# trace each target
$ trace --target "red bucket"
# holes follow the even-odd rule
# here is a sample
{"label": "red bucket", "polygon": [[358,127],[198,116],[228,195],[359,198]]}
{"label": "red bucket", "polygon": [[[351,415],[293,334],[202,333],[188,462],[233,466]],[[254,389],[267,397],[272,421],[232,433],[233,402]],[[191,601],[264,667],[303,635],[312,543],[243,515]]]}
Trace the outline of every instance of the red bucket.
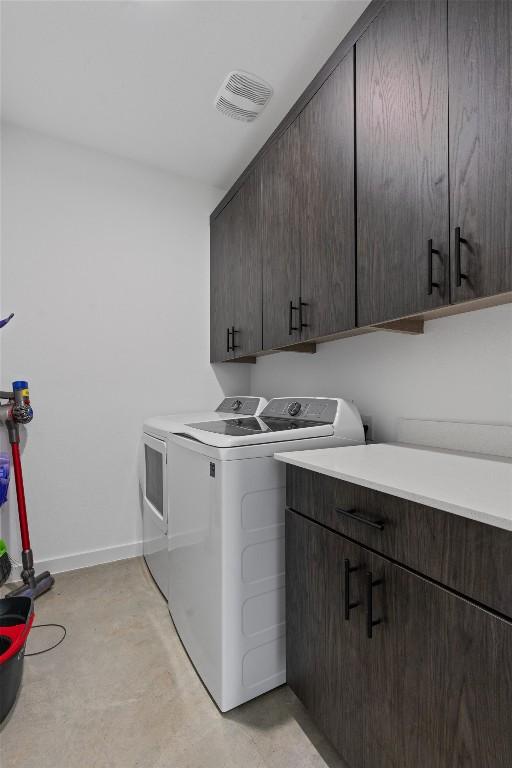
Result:
{"label": "red bucket", "polygon": [[27,597],[15,597],[0,599],[0,723],[6,718],[13,706],[21,683],[26,642],[34,619],[33,600]]}

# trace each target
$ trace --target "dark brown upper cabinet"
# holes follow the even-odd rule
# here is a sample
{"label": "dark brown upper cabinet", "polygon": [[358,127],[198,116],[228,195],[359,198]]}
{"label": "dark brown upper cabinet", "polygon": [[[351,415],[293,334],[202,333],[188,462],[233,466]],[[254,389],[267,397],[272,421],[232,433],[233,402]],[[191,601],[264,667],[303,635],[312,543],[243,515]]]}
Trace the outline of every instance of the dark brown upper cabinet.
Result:
{"label": "dark brown upper cabinet", "polygon": [[262,252],[263,318],[263,348],[268,349],[290,345],[296,341],[299,321],[298,299],[300,294],[300,238],[298,229],[300,204],[298,193],[299,165],[299,153],[298,122],[296,121],[270,148],[259,164],[261,180],[261,202],[260,239]]}
{"label": "dark brown upper cabinet", "polygon": [[304,109],[299,118],[300,170],[297,192],[300,200],[300,216],[298,224],[300,236],[301,258],[301,340],[313,339],[355,327],[355,231],[354,208],[354,61],[352,51],[342,61]]}
{"label": "dark brown upper cabinet", "polygon": [[211,361],[252,358],[262,351],[286,348],[311,352],[311,342],[359,332],[380,324],[398,331],[421,332],[423,320],[468,308],[511,301],[512,292],[512,65],[512,1],[498,0],[373,0],[352,30],[211,216]]}
{"label": "dark brown upper cabinet", "polygon": [[457,302],[512,290],[512,64],[511,60],[512,20],[512,3],[507,0],[489,0],[474,2],[467,0],[449,0],[448,12],[450,157],[452,285],[452,301]]}
{"label": "dark brown upper cabinet", "polygon": [[448,113],[447,36],[446,0],[411,0],[406,2],[393,1],[386,5],[356,44],[356,143],[357,165],[357,269],[358,325],[363,326],[391,320],[449,303]]}
{"label": "dark brown upper cabinet", "polygon": [[211,223],[210,229],[210,362],[219,362],[232,358],[231,345],[231,326],[234,321],[234,294],[232,282],[237,256],[238,224],[237,219],[238,209],[237,196],[219,214]]}
{"label": "dark brown upper cabinet", "polygon": [[260,175],[257,168],[246,181],[239,193],[239,247],[237,252],[232,287],[234,298],[235,311],[232,332],[232,343],[234,358],[241,358],[253,355],[262,350],[262,278],[261,255],[261,202]]}
{"label": "dark brown upper cabinet", "polygon": [[354,151],[354,99],[353,56],[351,52],[338,66],[309,102],[298,118],[262,159],[261,165],[264,244],[263,253],[263,348],[281,347],[355,327]]}
{"label": "dark brown upper cabinet", "polygon": [[255,172],[247,180],[245,184],[211,224],[211,361],[215,362],[252,356],[261,350],[261,253],[259,237],[260,176]]}

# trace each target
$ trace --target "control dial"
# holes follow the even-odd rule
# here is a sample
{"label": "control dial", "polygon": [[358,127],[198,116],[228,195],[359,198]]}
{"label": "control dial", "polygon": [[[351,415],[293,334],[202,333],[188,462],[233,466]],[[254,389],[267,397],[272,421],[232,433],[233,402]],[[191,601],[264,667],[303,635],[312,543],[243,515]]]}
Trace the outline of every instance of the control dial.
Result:
{"label": "control dial", "polygon": [[296,401],[291,403],[290,403],[287,410],[288,410],[288,414],[291,416],[296,416],[300,413],[301,409],[301,403]]}
{"label": "control dial", "polygon": [[232,409],[233,411],[237,411],[241,408],[242,404],[242,402],[238,399],[236,399],[232,404]]}

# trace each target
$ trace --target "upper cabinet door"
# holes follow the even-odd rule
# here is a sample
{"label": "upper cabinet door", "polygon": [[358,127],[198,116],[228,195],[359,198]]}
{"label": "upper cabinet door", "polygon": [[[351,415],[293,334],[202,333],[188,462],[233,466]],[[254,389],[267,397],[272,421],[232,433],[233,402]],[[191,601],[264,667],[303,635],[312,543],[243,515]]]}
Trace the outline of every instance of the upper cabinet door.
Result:
{"label": "upper cabinet door", "polygon": [[262,285],[261,262],[261,211],[260,176],[257,168],[245,182],[237,196],[236,220],[235,225],[240,232],[232,283],[235,304],[233,341],[235,358],[253,355],[262,350]]}
{"label": "upper cabinet door", "polygon": [[478,2],[467,0],[450,0],[448,7],[450,146],[452,301],[460,301],[512,290],[512,70],[511,51],[512,29],[512,4],[507,0],[482,0]]}
{"label": "upper cabinet door", "polygon": [[270,148],[261,161],[259,167],[261,179],[261,204],[260,235],[263,275],[263,348],[268,349],[286,346],[298,342],[300,338],[298,301],[300,292],[300,239],[298,235],[298,202],[299,152],[298,125],[297,120]]}
{"label": "upper cabinet door", "polygon": [[356,143],[357,165],[357,266],[358,326],[390,320],[449,303],[448,266],[449,261],[448,172],[447,16],[445,0],[411,0],[406,2],[390,1],[356,44]]}
{"label": "upper cabinet door", "polygon": [[305,305],[302,309],[302,339],[314,338],[355,327],[354,142],[354,71],[353,54],[348,54],[311,100],[299,117],[300,151],[300,182],[297,188],[302,214],[298,222],[301,239],[301,298]]}
{"label": "upper cabinet door", "polygon": [[235,268],[238,249],[238,231],[236,227],[236,204],[231,200],[210,225],[210,362],[219,362],[232,358],[230,329],[234,322],[234,296],[232,288],[233,272]]}

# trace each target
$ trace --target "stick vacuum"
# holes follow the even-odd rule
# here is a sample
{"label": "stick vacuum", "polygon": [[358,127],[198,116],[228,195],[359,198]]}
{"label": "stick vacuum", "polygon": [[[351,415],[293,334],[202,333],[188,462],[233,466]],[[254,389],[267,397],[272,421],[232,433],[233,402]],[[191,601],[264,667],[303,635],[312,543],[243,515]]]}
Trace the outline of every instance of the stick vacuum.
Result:
{"label": "stick vacuum", "polygon": [[8,404],[0,405],[0,422],[5,424],[7,428],[11,447],[13,467],[16,489],[22,546],[22,563],[23,569],[21,575],[23,584],[9,593],[8,597],[21,596],[36,598],[51,588],[54,583],[54,577],[47,571],[35,576],[33,556],[30,541],[19,444],[19,424],[29,423],[33,417],[33,411],[30,404],[29,390],[27,381],[16,381],[12,383],[13,391],[9,392],[0,391],[0,399],[8,399]]}

